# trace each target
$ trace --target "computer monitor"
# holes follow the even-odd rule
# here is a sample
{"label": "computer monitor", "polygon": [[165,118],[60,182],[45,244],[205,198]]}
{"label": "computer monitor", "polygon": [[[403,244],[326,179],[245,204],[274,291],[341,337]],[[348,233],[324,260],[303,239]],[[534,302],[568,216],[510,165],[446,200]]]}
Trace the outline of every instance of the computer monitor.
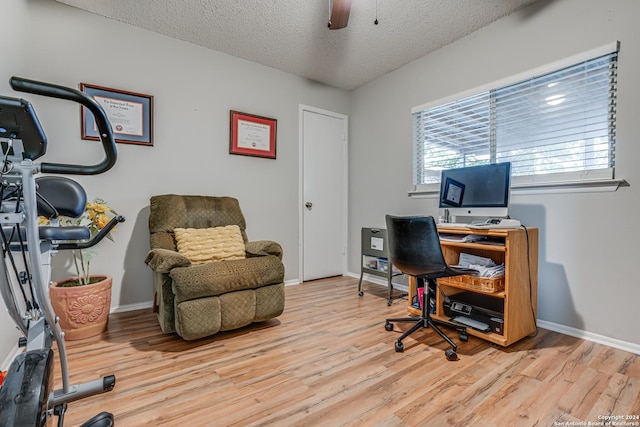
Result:
{"label": "computer monitor", "polygon": [[448,209],[451,216],[464,217],[507,217],[510,193],[511,164],[508,162],[498,163],[452,169],[442,171],[439,199],[439,208]]}

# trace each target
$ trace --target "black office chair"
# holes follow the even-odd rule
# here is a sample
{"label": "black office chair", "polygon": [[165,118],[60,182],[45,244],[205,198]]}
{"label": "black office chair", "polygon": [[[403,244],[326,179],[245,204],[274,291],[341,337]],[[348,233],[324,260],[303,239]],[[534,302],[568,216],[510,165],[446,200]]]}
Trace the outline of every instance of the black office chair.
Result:
{"label": "black office chair", "polygon": [[400,352],[404,351],[403,339],[418,329],[431,327],[445,340],[453,347],[444,353],[449,360],[457,360],[457,346],[437,325],[446,326],[454,328],[459,332],[461,340],[467,341],[466,327],[457,324],[436,320],[431,318],[429,307],[429,290],[440,291],[446,301],[448,298],[437,285],[436,279],[460,275],[477,275],[477,270],[458,268],[448,266],[444,258],[440,244],[439,236],[434,219],[430,216],[408,217],[401,217],[386,215],[389,257],[394,266],[404,273],[417,279],[417,288],[424,287],[424,291],[422,295],[422,313],[421,317],[393,318],[386,319],[385,330],[393,331],[393,322],[415,322],[415,325],[401,335],[395,343],[395,351]]}

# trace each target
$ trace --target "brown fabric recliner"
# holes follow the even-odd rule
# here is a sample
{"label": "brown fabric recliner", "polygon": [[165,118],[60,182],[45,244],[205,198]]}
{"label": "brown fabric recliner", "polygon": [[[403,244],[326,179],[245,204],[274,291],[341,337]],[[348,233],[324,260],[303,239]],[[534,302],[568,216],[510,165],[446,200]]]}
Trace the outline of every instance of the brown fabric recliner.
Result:
{"label": "brown fabric recliner", "polygon": [[[229,197],[218,197],[168,194],[151,197],[149,223],[151,249],[144,262],[153,270],[154,306],[162,331],[166,333],[175,332],[187,341],[213,335],[220,331],[231,330],[279,316],[284,311],[284,266],[282,262],[282,248],[278,243],[268,240],[249,242],[246,233],[246,223],[237,199]],[[202,228],[221,227],[236,224],[240,229],[245,244],[246,258],[195,264],[178,252],[173,230],[177,228]]]}

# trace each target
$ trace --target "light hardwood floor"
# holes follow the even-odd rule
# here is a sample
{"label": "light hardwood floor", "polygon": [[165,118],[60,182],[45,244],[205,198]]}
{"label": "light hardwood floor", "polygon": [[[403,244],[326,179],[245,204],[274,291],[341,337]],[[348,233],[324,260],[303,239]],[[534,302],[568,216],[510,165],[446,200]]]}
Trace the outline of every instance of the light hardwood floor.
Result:
{"label": "light hardwood floor", "polygon": [[[443,353],[447,346],[432,330],[418,331],[405,340],[405,353],[394,352],[394,342],[403,326],[397,324],[393,332],[384,331],[385,317],[406,316],[406,300],[397,300],[388,308],[385,287],[367,283],[363,297],[357,297],[357,279],[338,277],[286,287],[286,310],[278,319],[189,343],[174,335],[163,335],[151,310],[112,314],[108,332],[99,337],[68,343],[71,380],[75,383],[114,373],[118,379],[113,391],[69,404],[65,425],[74,426],[103,410],[114,413],[117,426],[408,426],[559,426],[572,422],[597,423],[606,415],[640,416],[640,356],[627,352],[542,329],[535,335],[504,349],[473,337],[458,346],[459,361],[447,362]],[[448,333],[458,343],[457,333]]]}

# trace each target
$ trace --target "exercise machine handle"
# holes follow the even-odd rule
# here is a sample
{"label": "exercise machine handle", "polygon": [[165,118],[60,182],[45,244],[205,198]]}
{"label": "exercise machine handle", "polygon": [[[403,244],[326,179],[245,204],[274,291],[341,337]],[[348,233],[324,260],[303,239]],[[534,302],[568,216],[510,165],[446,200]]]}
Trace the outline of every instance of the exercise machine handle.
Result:
{"label": "exercise machine handle", "polygon": [[86,107],[94,116],[103,149],[106,156],[103,161],[94,165],[82,165],[42,162],[40,167],[42,172],[47,173],[64,174],[85,175],[96,175],[107,171],[113,167],[117,159],[117,152],[112,130],[111,126],[105,112],[97,101],[82,92],[78,90],[57,85],[22,78],[13,76],[10,80],[11,87],[15,90],[40,95],[67,100],[79,103]]}
{"label": "exercise machine handle", "polygon": [[62,250],[73,250],[86,249],[95,245],[101,241],[117,224],[125,221],[125,217],[119,215],[113,218],[90,240],[82,242],[66,243],[61,243],[57,245],[57,249]]}

